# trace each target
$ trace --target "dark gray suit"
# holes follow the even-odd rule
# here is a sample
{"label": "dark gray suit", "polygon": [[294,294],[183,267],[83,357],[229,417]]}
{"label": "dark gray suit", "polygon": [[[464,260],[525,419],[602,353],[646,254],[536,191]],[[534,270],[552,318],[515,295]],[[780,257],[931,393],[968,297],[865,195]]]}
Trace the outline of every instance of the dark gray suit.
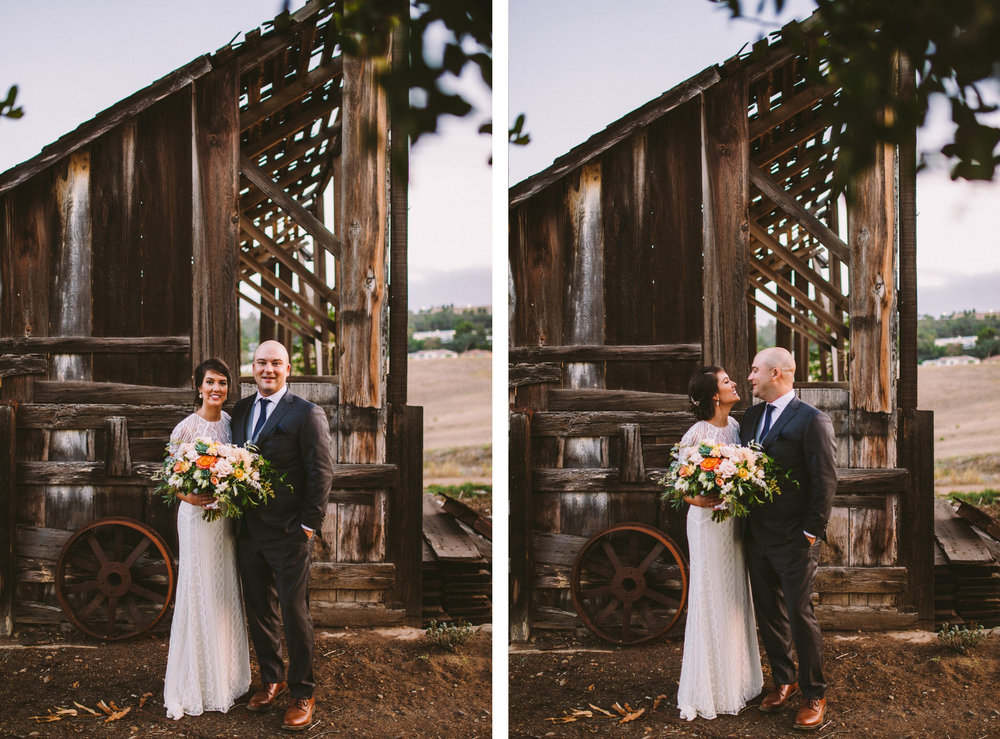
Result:
{"label": "dark gray suit", "polygon": [[[313,627],[308,604],[308,588],[311,563],[310,542],[301,525],[319,532],[324,518],[333,472],[333,458],[328,420],[321,408],[287,391],[275,407],[271,408],[255,443],[262,455],[284,479],[274,482],[275,498],[266,505],[251,509],[238,524],[237,551],[249,627],[260,667],[261,680],[266,684],[285,681],[280,641],[283,622],[289,660],[287,681],[292,698],[310,698],[313,693]],[[255,394],[238,402],[232,411],[232,431],[234,444],[248,441]]]}
{"label": "dark gray suit", "polygon": [[[796,397],[782,411],[761,443],[763,448],[788,474],[791,481],[782,481],[780,495],[772,502],[751,510],[745,537],[752,592],[760,632],[776,684],[790,684],[797,681],[805,699],[823,698],[826,687],[822,673],[822,639],[811,601],[818,564],[820,541],[824,537],[836,489],[835,438],[831,421],[827,415]],[[741,440],[745,444],[753,440],[765,407],[765,403],[758,403],[745,412],[741,426]],[[792,652],[793,643],[800,663],[796,672]],[[810,546],[805,531],[816,536],[816,542]]]}

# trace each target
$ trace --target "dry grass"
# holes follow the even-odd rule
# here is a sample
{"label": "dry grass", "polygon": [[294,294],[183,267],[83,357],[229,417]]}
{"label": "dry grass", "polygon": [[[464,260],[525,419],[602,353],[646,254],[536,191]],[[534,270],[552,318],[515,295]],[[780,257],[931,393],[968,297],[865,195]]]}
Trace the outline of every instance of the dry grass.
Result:
{"label": "dry grass", "polygon": [[457,484],[463,482],[490,482],[492,474],[491,439],[491,361],[491,356],[458,357],[451,359],[408,360],[408,404],[424,407],[424,484]]}
{"label": "dry grass", "polygon": [[986,488],[1000,489],[1000,363],[949,367],[922,367],[918,369],[919,408],[934,411],[935,484],[939,494],[982,490]]}

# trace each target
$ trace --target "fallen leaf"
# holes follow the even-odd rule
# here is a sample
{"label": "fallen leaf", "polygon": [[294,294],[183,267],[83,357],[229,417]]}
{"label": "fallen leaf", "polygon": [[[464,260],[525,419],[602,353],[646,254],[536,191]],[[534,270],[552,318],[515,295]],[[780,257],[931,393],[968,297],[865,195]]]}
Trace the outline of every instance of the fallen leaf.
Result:
{"label": "fallen leaf", "polygon": [[78,688],[79,686],[79,681],[75,682],[74,682],[71,687],[74,688]]}
{"label": "fallen leaf", "polygon": [[57,714],[62,715],[77,716],[79,712],[75,709],[61,708],[56,711]]}
{"label": "fallen leaf", "polygon": [[577,721],[577,718],[572,716],[563,716],[561,717],[552,717],[545,719],[557,724],[561,724],[575,722]]}
{"label": "fallen leaf", "polygon": [[102,700],[96,704],[98,709],[99,709],[107,715],[109,715],[113,713],[112,709],[108,707],[108,705]]}
{"label": "fallen leaf", "polygon": [[106,724],[119,719],[125,716],[131,711],[131,707],[127,707],[117,711],[108,716],[104,723]]}
{"label": "fallen leaf", "polygon": [[117,711],[121,710],[115,703],[112,699],[108,704],[113,710],[114,711],[118,712]]}
{"label": "fallen leaf", "polygon": [[634,710],[630,705],[628,702],[624,703],[624,707],[628,713],[630,713],[634,712]]}
{"label": "fallen leaf", "polygon": [[617,702],[612,705],[612,709],[621,716],[627,715],[629,713]]}
{"label": "fallen leaf", "polygon": [[593,691],[595,688],[595,684],[591,684],[585,689],[588,691]]}
{"label": "fallen leaf", "polygon": [[139,702],[139,708],[143,707],[146,702],[147,702],[148,698],[152,696],[152,692],[146,692],[140,697]]}
{"label": "fallen leaf", "polygon": [[74,701],[73,704],[78,708],[85,711],[90,714],[95,716],[100,714],[98,712],[86,706]]}
{"label": "fallen leaf", "polygon": [[661,701],[665,699],[667,696],[663,694],[659,694],[654,700],[652,708],[655,711]]}
{"label": "fallen leaf", "polygon": [[62,716],[55,714],[50,714],[46,716],[34,716],[28,717],[35,720],[38,722],[53,722],[62,720]]}
{"label": "fallen leaf", "polygon": [[576,717],[581,717],[592,718],[594,712],[580,709],[575,709],[571,714]]}
{"label": "fallen leaf", "polygon": [[633,721],[635,720],[645,713],[646,708],[640,708],[639,710],[630,713],[621,719],[620,724]]}
{"label": "fallen leaf", "polygon": [[595,710],[606,716],[611,717],[614,715],[612,713],[593,704],[588,704],[590,708]]}

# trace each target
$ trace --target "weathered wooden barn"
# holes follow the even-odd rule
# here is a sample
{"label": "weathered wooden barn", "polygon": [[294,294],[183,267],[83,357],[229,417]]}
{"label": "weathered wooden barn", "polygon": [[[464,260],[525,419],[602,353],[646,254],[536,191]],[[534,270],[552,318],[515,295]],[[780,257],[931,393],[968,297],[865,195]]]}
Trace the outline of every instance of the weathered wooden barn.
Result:
{"label": "weathered wooden barn", "polygon": [[[880,148],[874,165],[850,184],[850,197],[837,196],[830,184],[838,154],[824,107],[838,90],[805,74],[807,49],[764,38],[749,51],[703,71],[619,120],[509,191],[510,338],[511,637],[524,639],[533,627],[572,628],[581,624],[570,598],[574,562],[589,536],[624,521],[652,526],[685,546],[684,515],[662,505],[652,475],[667,464],[670,448],[694,420],[686,409],[687,378],[701,364],[721,364],[737,380],[744,405],[751,399],[746,376],[757,345],[757,317],[776,320],[778,342],[797,357],[799,396],[829,412],[837,431],[839,486],[817,583],[817,614],[827,627],[878,629],[933,623],[933,417],[916,407],[915,145]],[[640,550],[624,554],[612,540],[594,571],[613,584],[589,592],[602,597],[595,621],[613,621],[616,629],[633,614],[633,630],[657,625],[647,604],[629,602],[628,591],[662,545]],[[904,93],[913,76],[903,62],[895,74]]]}
{"label": "weathered wooden barn", "polygon": [[[175,514],[153,494],[149,476],[161,457],[171,427],[193,409],[192,370],[204,357],[221,356],[235,369],[240,365],[239,300],[260,310],[262,337],[302,343],[302,363],[291,389],[325,406],[331,422],[338,466],[327,517],[314,556],[312,607],[318,625],[420,623],[422,409],[406,406],[406,136],[392,137],[386,96],[375,80],[392,55],[355,57],[342,52],[330,8],[311,3],[248,34],[241,40],[195,60],[103,112],[0,177],[0,519],[0,633],[9,634],[14,625],[61,620],[54,581],[59,550],[73,532],[104,516],[124,516],[149,525],[176,549]],[[88,613],[105,612],[119,634],[139,617],[136,592],[128,591],[87,604]]]}

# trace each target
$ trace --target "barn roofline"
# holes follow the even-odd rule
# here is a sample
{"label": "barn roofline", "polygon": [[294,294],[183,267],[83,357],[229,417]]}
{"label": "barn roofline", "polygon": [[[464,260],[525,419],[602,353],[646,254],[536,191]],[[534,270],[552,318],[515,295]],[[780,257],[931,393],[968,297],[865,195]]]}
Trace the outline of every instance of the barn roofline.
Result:
{"label": "barn roofline", "polygon": [[808,35],[814,32],[816,14],[801,22],[794,21],[784,26],[778,34],[773,34],[773,40],[763,39],[754,44],[750,53],[739,52],[723,62],[708,67],[608,125],[601,131],[554,160],[552,165],[510,187],[508,206],[511,210],[606,151],[638,130],[649,125],[684,103],[705,92],[733,72],[746,69],[750,80],[759,77],[786,61],[797,52],[789,48],[782,40],[789,29],[796,27],[803,33]]}
{"label": "barn roofline", "polygon": [[[291,15],[287,27],[278,31],[274,20],[265,23],[247,34],[258,33],[269,25],[275,27],[269,43],[251,47],[244,42],[228,44],[212,54],[204,54],[100,112],[71,131],[42,148],[40,153],[0,173],[0,195],[14,188],[98,138],[124,121],[141,113],[161,100],[186,87],[232,57],[246,54],[258,62],[263,55],[261,49],[266,53],[276,53],[294,36],[298,25],[318,14],[322,9],[318,2],[308,2],[304,7]],[[284,40],[277,44],[279,38]]]}

